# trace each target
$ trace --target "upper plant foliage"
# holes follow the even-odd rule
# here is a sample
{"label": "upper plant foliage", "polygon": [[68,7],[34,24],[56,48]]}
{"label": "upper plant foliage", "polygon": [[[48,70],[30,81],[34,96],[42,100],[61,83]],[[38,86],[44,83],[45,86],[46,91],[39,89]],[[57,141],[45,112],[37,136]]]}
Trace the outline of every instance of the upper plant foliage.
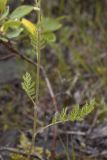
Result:
{"label": "upper plant foliage", "polygon": [[[52,20],[49,18],[47,18],[41,17],[41,22],[35,25],[35,24],[24,18],[23,18],[21,22],[28,33],[28,35],[31,41],[31,44],[34,50],[37,51],[39,47],[41,49],[45,47],[46,44],[48,44],[52,43],[56,41],[56,37],[54,33],[53,32],[57,30],[62,26],[60,22],[56,19],[57,20]],[[38,39],[38,35],[40,35],[39,37]],[[37,56],[38,58],[38,55]]]}
{"label": "upper plant foliage", "polygon": [[36,6],[26,5],[22,5],[17,8],[11,13],[9,11],[9,6],[7,6],[7,0],[1,0],[0,3],[0,32],[2,40],[3,40],[3,37],[11,39],[16,38],[21,34],[26,35],[27,32],[27,36],[30,37],[31,41],[34,47],[34,44],[38,45],[37,44],[37,34],[35,34],[35,30],[37,30],[37,32],[39,27],[39,31],[41,34],[41,36],[40,47],[43,48],[45,44],[50,43],[51,43],[55,42],[56,38],[54,32],[55,31],[59,29],[62,26],[59,19],[46,18],[42,17],[41,18],[41,23],[39,24],[30,22],[30,21],[24,18],[27,15],[33,11],[34,13],[35,11],[39,12],[39,8]]}
{"label": "upper plant foliage", "polygon": [[[44,18],[42,15],[41,20],[41,22],[32,22],[24,17],[32,12],[40,12],[40,8],[35,4],[34,6],[28,5],[22,5],[18,7],[11,13],[10,14],[9,7],[8,5],[7,7],[7,0],[4,0],[2,3],[0,0],[0,39],[4,41],[8,41],[8,39],[16,40],[20,40],[23,36],[24,38],[28,37],[28,41],[30,38],[29,48],[31,48],[32,52],[30,52],[29,56],[33,57],[35,52],[38,59],[38,48],[41,49],[45,47],[48,44],[52,43],[56,41],[56,37],[54,32],[61,28],[62,24],[60,23],[60,19]],[[3,6],[4,9],[2,9],[2,4]],[[41,36],[38,36],[39,35]],[[23,42],[24,44],[24,41]]]}

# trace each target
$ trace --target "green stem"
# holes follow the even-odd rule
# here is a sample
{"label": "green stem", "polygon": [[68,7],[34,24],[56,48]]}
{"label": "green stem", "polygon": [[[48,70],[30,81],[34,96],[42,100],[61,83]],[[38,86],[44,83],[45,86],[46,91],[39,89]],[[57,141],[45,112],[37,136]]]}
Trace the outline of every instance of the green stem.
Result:
{"label": "green stem", "polygon": [[[35,146],[35,135],[37,128],[37,121],[38,117],[37,112],[37,107],[39,100],[39,95],[40,81],[40,30],[38,30],[37,35],[37,44],[38,44],[36,49],[37,61],[37,67],[36,74],[37,72],[36,83],[36,100],[34,106],[34,119],[33,126],[32,141],[31,146],[28,159],[30,159],[30,155],[34,146]],[[38,22],[36,23],[40,24],[41,18],[41,11],[42,10],[38,11]],[[41,10],[41,0],[37,0],[39,1],[36,0],[36,1],[38,5],[38,6]]]}
{"label": "green stem", "polygon": [[[37,44],[37,48],[36,53],[37,51],[36,55],[37,53],[37,71],[36,86],[36,103],[38,106],[39,96],[39,91],[40,81],[39,83],[40,79],[40,32],[38,29],[38,33],[37,37],[38,35],[37,39],[38,43],[37,41],[38,46]],[[38,117],[37,113],[37,109],[34,105],[34,120],[33,133],[32,142],[32,146],[36,145],[35,144],[35,135],[37,128],[37,115]],[[40,23],[40,19],[41,13],[40,12],[42,11],[39,11],[38,14],[38,23]],[[38,7],[40,8],[41,1],[39,0],[38,0],[38,4],[39,6]]]}

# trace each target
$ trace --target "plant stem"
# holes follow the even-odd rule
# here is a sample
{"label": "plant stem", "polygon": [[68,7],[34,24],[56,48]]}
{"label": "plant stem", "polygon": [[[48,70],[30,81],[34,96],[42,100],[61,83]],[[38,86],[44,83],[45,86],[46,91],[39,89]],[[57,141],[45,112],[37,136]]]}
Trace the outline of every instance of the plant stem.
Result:
{"label": "plant stem", "polygon": [[[35,145],[35,135],[37,128],[37,117],[38,119],[37,111],[37,107],[39,99],[39,94],[40,80],[40,29],[39,27],[37,34],[37,45],[36,49],[37,61],[37,66],[36,75],[37,73],[36,80],[36,100],[34,104],[34,119],[33,126],[32,141],[30,150],[30,154],[29,155],[31,154],[32,150]],[[40,24],[41,19],[41,0],[39,0],[35,2],[39,5],[36,7],[39,7],[40,9],[38,12],[38,18],[37,23]],[[30,156],[27,158],[30,159]]]}
{"label": "plant stem", "polygon": [[[38,43],[36,51],[37,53],[36,52],[37,58],[37,70],[36,85],[36,102],[35,102],[38,106],[39,96],[39,86],[40,84],[39,83],[40,79],[39,81],[40,77],[40,32],[38,29],[38,32],[37,37],[38,35],[37,40],[38,42],[36,43]],[[33,129],[32,142],[32,146],[36,145],[35,144],[35,135],[37,127],[37,108],[38,107],[34,106],[34,122]],[[40,12],[42,11],[39,11],[38,14],[38,22],[36,23],[40,23],[40,19],[41,13]],[[38,5],[40,6],[38,6],[40,9],[41,2],[42,1],[38,0]]]}

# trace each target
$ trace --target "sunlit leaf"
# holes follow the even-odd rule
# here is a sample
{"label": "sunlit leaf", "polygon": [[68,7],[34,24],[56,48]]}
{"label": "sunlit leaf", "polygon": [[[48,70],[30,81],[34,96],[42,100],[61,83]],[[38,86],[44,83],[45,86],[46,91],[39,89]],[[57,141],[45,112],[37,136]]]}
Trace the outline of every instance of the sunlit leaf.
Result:
{"label": "sunlit leaf", "polygon": [[45,33],[46,32],[50,32],[55,31],[61,28],[62,26],[62,24],[60,23],[61,22],[56,19],[44,18],[43,17],[42,21]]}
{"label": "sunlit leaf", "polygon": [[35,7],[27,5],[23,5],[17,8],[11,13],[10,18],[15,19],[19,19],[25,16],[30,13],[33,9]]}
{"label": "sunlit leaf", "polygon": [[5,32],[10,28],[18,28],[19,27],[21,23],[18,21],[13,20],[9,20],[7,21],[6,21],[2,27],[2,31]]}

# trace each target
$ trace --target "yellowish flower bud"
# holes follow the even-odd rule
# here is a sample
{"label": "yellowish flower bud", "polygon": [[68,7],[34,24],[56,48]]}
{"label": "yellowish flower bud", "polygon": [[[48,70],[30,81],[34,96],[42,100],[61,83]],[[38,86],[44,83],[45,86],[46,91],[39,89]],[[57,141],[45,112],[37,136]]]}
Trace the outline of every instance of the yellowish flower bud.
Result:
{"label": "yellowish flower bud", "polygon": [[30,21],[24,18],[23,18],[21,22],[26,29],[30,34],[35,35],[36,31],[36,26]]}

